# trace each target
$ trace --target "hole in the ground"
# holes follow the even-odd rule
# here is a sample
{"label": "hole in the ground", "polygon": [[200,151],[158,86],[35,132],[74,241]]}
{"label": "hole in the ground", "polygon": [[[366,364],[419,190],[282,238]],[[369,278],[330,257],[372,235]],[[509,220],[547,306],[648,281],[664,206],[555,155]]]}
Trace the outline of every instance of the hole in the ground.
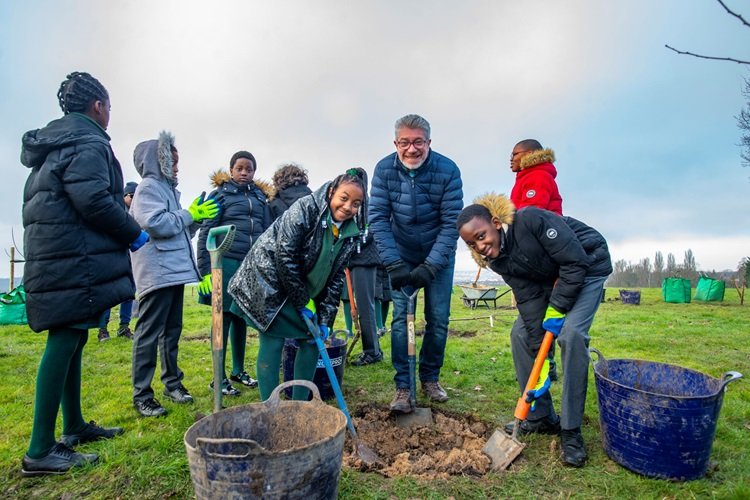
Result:
{"label": "hole in the ground", "polygon": [[378,454],[383,464],[369,468],[352,453],[352,444],[348,439],[344,459],[345,466],[358,470],[376,472],[388,477],[409,475],[424,478],[443,478],[453,475],[483,475],[490,471],[491,459],[481,451],[494,428],[474,416],[445,411],[432,408],[434,425],[428,427],[402,428],[397,425],[395,418],[387,408],[372,404],[359,407],[352,417],[360,440]]}

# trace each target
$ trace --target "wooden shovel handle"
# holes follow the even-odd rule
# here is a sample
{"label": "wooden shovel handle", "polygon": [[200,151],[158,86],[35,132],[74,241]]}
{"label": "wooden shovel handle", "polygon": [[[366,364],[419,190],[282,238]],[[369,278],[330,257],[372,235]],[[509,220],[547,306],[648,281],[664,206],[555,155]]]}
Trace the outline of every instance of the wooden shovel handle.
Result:
{"label": "wooden shovel handle", "polygon": [[354,296],[350,269],[345,267],[345,272],[347,288],[347,291],[350,303],[351,315],[355,325],[357,326],[357,330],[359,331],[358,318],[358,313]]}

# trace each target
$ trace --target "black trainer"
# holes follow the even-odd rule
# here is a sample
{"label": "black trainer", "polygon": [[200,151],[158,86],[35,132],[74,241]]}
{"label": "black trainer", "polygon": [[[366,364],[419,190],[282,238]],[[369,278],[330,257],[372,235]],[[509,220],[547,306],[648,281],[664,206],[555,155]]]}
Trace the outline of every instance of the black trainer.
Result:
{"label": "black trainer", "polygon": [[585,463],[587,459],[587,455],[580,428],[567,430],[563,429],[560,434],[563,456],[563,463],[573,467],[582,467]]}
{"label": "black trainer", "polygon": [[177,388],[171,391],[165,388],[163,393],[165,397],[176,403],[180,404],[184,404],[193,403],[193,398],[188,391],[184,386],[185,385],[180,384]]}
{"label": "black trainer", "polygon": [[[538,420],[522,420],[519,426],[518,434],[522,435],[534,433],[542,434],[555,435],[560,433],[560,421],[559,416],[555,415],[552,419],[548,416]],[[507,434],[511,435],[513,431],[514,421],[505,425],[505,430]]]}
{"label": "black trainer", "polygon": [[133,340],[133,334],[131,330],[128,325],[120,325],[117,332],[117,336],[120,337],[124,337],[128,339]]}
{"label": "black trainer", "polygon": [[363,366],[376,363],[381,362],[383,358],[382,352],[374,356],[363,352],[355,359],[351,363],[352,366]]}
{"label": "black trainer", "polygon": [[254,379],[245,371],[238,375],[236,374],[231,374],[229,378],[233,381],[241,383],[241,384],[251,388],[254,388],[258,386],[258,382]]}
{"label": "black trainer", "polygon": [[[242,393],[231,384],[228,379],[224,378],[221,385],[222,394],[228,396],[238,396]],[[213,393],[214,389],[214,385],[213,380],[209,385],[209,388]]]}
{"label": "black trainer", "polygon": [[98,455],[78,453],[61,443],[56,443],[45,457],[34,459],[24,455],[22,462],[22,476],[27,477],[56,474],[63,474],[73,467],[89,464],[95,464],[98,460]]}
{"label": "black trainer", "polygon": [[134,401],[134,406],[139,413],[141,415],[145,417],[158,417],[166,414],[167,412],[165,408],[154,398],[149,398],[151,399]]}
{"label": "black trainer", "polygon": [[105,439],[110,439],[117,435],[123,434],[124,430],[120,427],[116,427],[106,428],[98,426],[92,419],[80,433],[74,434],[63,434],[61,437],[60,442],[66,446],[72,448],[79,444]]}

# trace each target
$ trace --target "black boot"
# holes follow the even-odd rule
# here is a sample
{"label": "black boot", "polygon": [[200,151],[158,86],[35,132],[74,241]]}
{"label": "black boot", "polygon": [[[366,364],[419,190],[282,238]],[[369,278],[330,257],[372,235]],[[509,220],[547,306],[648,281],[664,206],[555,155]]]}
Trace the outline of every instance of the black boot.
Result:
{"label": "black boot", "polygon": [[[554,435],[560,433],[560,420],[559,416],[555,415],[551,417],[547,416],[537,420],[524,420],[520,422],[518,433],[520,435],[533,434],[531,433]],[[515,421],[505,424],[505,432],[510,435],[512,434]]]}
{"label": "black boot", "polygon": [[567,430],[563,429],[560,434],[563,453],[563,462],[567,465],[574,467],[582,467],[585,463],[587,459],[587,455],[580,428]]}

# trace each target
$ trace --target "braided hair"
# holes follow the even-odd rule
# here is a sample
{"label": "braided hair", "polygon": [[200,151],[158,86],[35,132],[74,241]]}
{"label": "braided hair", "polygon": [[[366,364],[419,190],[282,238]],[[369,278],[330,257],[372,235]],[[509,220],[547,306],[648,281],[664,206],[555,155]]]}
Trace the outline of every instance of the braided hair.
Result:
{"label": "braided hair", "polygon": [[360,233],[360,240],[357,246],[358,253],[362,244],[365,243],[368,236],[369,226],[367,215],[369,203],[368,190],[368,178],[365,170],[358,167],[347,169],[345,173],[338,176],[333,180],[329,188],[327,197],[329,200],[338,187],[343,184],[350,183],[357,185],[362,189],[363,195],[363,200],[354,218]]}
{"label": "braided hair", "polygon": [[109,99],[108,92],[100,82],[88,73],[84,72],[71,72],[61,84],[57,94],[59,104],[64,114],[66,115],[72,112],[86,112],[95,101],[104,101]]}

